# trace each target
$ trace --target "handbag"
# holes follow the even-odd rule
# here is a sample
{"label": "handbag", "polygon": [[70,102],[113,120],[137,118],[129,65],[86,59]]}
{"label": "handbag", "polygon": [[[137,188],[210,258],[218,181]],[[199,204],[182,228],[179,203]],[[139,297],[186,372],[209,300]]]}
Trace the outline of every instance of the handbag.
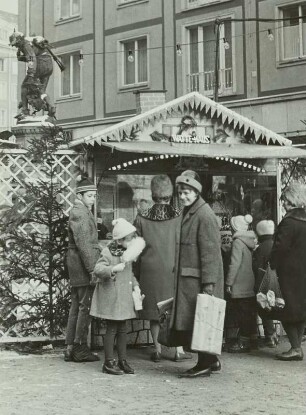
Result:
{"label": "handbag", "polygon": [[158,336],[158,342],[163,345],[169,347],[174,347],[179,346],[178,341],[175,330],[171,328],[171,321],[173,309],[173,298],[160,302],[157,305],[160,313],[159,318],[160,328]]}
{"label": "handbag", "polygon": [[223,332],[225,315],[226,301],[222,299],[206,294],[198,294],[197,299],[195,317],[192,338],[191,349],[200,352],[204,352],[215,355],[220,355],[222,350]]}

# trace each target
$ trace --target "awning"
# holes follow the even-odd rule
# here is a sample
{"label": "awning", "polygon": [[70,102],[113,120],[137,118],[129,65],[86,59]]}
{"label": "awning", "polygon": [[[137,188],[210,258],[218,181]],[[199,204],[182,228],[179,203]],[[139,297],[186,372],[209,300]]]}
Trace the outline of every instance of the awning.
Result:
{"label": "awning", "polygon": [[101,146],[109,147],[113,150],[125,152],[138,153],[154,155],[154,154],[188,156],[193,156],[209,158],[227,158],[225,157],[236,159],[261,159],[276,158],[280,159],[285,158],[306,158],[306,151],[296,147],[286,146],[250,144],[191,144],[173,143],[129,141],[131,142],[101,142]]}

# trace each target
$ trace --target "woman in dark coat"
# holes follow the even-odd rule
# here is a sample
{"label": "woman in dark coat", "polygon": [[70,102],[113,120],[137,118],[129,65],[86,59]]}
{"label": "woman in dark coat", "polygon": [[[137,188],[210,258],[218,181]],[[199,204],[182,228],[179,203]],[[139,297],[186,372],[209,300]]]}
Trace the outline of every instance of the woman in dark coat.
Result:
{"label": "woman in dark coat", "polygon": [[287,361],[303,359],[303,352],[301,346],[302,339],[306,321],[306,213],[305,209],[306,203],[306,186],[296,182],[292,182],[284,192],[282,196],[283,205],[287,213],[279,225],[276,232],[270,260],[271,268],[276,269],[279,280],[280,286],[285,302],[285,306],[280,315],[280,319],[287,334],[291,346],[290,350],[277,356],[278,359]]}
{"label": "woman in dark coat", "polygon": [[[175,264],[176,230],[180,222],[180,210],[175,208],[170,204],[173,193],[173,186],[170,179],[167,175],[158,175],[153,177],[151,184],[152,200],[156,203],[150,208],[139,212],[135,221],[135,226],[139,235],[145,239],[146,243],[146,247],[139,259],[138,268],[141,290],[145,297],[143,303],[143,309],[140,315],[142,319],[150,320],[150,327],[155,349],[151,356],[151,360],[158,362],[161,358],[161,346],[158,342],[158,336],[160,328],[157,303],[161,301],[166,300],[174,296],[175,284],[175,276],[174,272]],[[175,361],[179,361],[185,358],[191,358],[191,354],[185,353],[181,349],[176,351]]]}
{"label": "woman in dark coat", "polygon": [[[224,281],[221,251],[221,240],[217,218],[209,206],[201,197],[202,186],[198,175],[194,171],[188,170],[181,174],[176,180],[179,196],[184,206],[181,227],[180,244],[177,250],[179,254],[176,293],[174,300],[174,312],[172,325],[177,335],[179,343],[190,347],[191,343],[197,297],[198,293],[206,293],[223,299],[223,291]],[[220,370],[221,364],[216,356],[205,353],[198,353],[198,363],[181,376],[190,377],[209,376],[212,370]]]}

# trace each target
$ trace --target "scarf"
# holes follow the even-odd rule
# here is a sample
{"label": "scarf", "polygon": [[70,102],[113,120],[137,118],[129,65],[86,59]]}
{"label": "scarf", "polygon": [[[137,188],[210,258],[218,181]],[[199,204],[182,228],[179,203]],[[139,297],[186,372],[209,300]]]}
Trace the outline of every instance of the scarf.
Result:
{"label": "scarf", "polygon": [[118,256],[118,257],[123,255],[123,254],[126,249],[122,246],[118,245],[116,241],[114,239],[113,242],[112,240],[108,246],[107,246],[113,256]]}

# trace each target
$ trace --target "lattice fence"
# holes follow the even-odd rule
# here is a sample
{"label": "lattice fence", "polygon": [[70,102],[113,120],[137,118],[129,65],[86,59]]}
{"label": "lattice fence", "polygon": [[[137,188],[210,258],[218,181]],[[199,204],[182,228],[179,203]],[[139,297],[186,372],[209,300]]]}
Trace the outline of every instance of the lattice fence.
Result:
{"label": "lattice fence", "polygon": [[[14,205],[16,199],[22,200],[25,192],[24,183],[35,183],[35,181],[45,179],[45,173],[39,168],[40,164],[28,158],[26,150],[16,149],[5,149],[0,151],[0,216],[5,211]],[[12,303],[10,307],[1,307],[0,320],[0,342],[31,339],[39,337],[48,338],[49,333],[43,322],[37,323],[25,330],[23,322],[37,311],[35,306],[22,305],[22,300],[20,305]],[[55,180],[63,190],[60,194],[60,201],[63,205],[63,209],[67,217],[73,204],[75,184],[75,179],[80,164],[83,163],[83,156],[71,150],[59,150],[53,156],[52,167],[55,172]],[[39,297],[47,288],[45,284],[27,280],[22,280],[17,282],[13,281],[11,284],[12,291],[18,298],[23,299]],[[36,224],[28,223],[20,226],[20,228],[26,235],[34,231],[44,235],[44,229]],[[56,289],[62,292],[67,292],[68,287],[65,281],[59,284]],[[54,300],[56,301],[57,292],[55,290],[54,295]]]}

